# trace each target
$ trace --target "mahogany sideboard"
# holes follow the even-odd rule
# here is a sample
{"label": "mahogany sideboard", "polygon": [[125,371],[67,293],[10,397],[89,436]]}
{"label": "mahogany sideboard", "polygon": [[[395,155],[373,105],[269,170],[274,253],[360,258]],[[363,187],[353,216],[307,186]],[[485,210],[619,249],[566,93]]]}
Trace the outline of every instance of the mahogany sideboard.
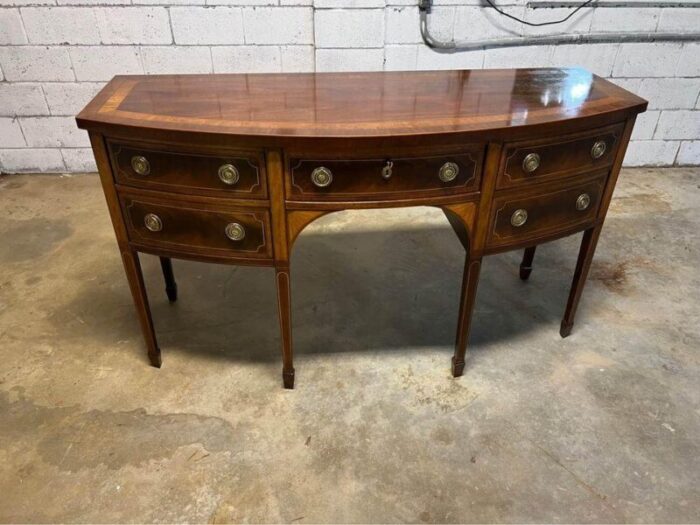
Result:
{"label": "mahogany sideboard", "polygon": [[286,74],[116,76],[77,116],[78,127],[88,130],[127,277],[152,365],[160,368],[161,360],[138,255],[139,251],[160,256],[169,300],[176,301],[177,291],[170,258],[178,258],[217,263],[271,266],[275,268],[282,346],[284,387],[294,388],[290,278],[290,257],[295,238],[313,220],[336,210],[426,205],[441,207],[466,251],[452,373],[462,375],[482,256],[508,250],[525,249],[519,276],[528,279],[536,245],[583,231],[579,255],[560,331],[563,338],[569,334],[637,114],[646,110],[647,101],[582,69],[513,69],[464,71]]}

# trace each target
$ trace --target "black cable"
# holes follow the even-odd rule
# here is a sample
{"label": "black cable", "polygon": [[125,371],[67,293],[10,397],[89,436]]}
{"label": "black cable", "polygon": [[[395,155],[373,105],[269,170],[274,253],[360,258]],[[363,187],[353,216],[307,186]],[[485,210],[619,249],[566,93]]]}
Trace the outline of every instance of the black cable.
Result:
{"label": "black cable", "polygon": [[570,18],[577,12],[584,7],[595,0],[587,0],[577,7],[570,13],[565,17],[559,20],[546,22],[535,23],[526,21],[519,18],[503,11],[490,0],[484,0],[501,15],[502,15],[529,26],[542,26],[558,24],[566,21]]}

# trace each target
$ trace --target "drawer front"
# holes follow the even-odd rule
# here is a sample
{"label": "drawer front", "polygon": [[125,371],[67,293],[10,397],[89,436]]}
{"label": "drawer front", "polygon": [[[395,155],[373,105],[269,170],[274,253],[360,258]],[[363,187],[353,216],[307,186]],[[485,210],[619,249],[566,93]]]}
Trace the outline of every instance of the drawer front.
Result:
{"label": "drawer front", "polygon": [[314,201],[392,199],[439,196],[478,191],[484,147],[479,145],[469,150],[454,154],[445,154],[432,156],[347,159],[301,158],[290,158],[288,162],[288,196],[289,200]]}
{"label": "drawer front", "polygon": [[265,209],[246,208],[240,209],[196,203],[169,201],[135,195],[122,195],[120,199],[127,226],[130,241],[139,245],[193,254],[199,254],[227,258],[271,258],[272,248],[269,215]]}
{"label": "drawer front", "polygon": [[623,124],[566,137],[552,139],[505,144],[497,185],[498,188],[513,187],[529,183],[547,181],[598,169],[612,164],[623,129]]}
{"label": "drawer front", "polygon": [[549,236],[554,237],[562,233],[570,233],[579,227],[583,227],[592,222],[596,217],[605,183],[605,175],[592,181],[579,183],[575,185],[557,189],[551,188],[537,194],[527,196],[517,195],[509,195],[497,196],[494,201],[488,245],[494,247],[522,244],[529,240],[542,240]]}
{"label": "drawer front", "polygon": [[109,142],[109,149],[112,165],[116,180],[120,184],[150,189],[187,193],[214,194],[220,195],[227,194],[234,197],[263,199],[267,197],[264,169],[264,159],[261,153],[252,152],[227,155],[213,154],[199,154],[188,152],[165,151],[115,142]]}

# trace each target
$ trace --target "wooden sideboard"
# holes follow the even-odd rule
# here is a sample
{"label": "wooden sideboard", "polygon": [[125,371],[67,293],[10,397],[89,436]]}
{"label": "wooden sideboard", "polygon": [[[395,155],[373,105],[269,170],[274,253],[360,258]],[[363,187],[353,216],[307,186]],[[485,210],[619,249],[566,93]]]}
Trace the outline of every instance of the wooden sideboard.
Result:
{"label": "wooden sideboard", "polygon": [[294,388],[290,277],[290,259],[293,243],[305,226],[320,217],[336,210],[426,205],[441,207],[466,251],[452,373],[462,375],[482,257],[500,251],[525,249],[519,276],[529,278],[536,245],[579,232],[584,233],[560,332],[565,338],[569,333],[637,114],[646,110],[647,101],[582,69],[516,69],[463,71],[296,74],[117,76],[77,116],[78,127],[87,129],[151,363],[160,368],[161,359],[139,260],[138,252],[160,255],[169,300],[176,301],[177,291],[170,258],[230,264],[274,266],[281,328],[284,387]]}

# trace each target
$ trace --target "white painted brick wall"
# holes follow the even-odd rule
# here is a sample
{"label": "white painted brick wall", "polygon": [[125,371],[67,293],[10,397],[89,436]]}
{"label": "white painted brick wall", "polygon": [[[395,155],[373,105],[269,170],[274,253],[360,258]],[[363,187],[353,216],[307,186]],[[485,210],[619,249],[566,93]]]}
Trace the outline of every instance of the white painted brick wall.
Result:
{"label": "white painted brick wall", "polygon": [[[629,165],[700,165],[700,43],[660,43],[539,46],[441,54],[423,45],[419,29],[417,0],[0,0],[0,171],[91,171],[95,168],[86,133],[75,127],[74,116],[115,74],[204,73],[233,72],[423,70],[468,68],[582,66],[650,100],[650,111],[639,116],[625,162]],[[437,0],[427,23],[435,38],[466,40],[557,32],[580,33],[591,31],[699,31],[700,9],[662,8],[584,8],[562,26],[528,27],[498,15],[477,0]],[[507,12],[539,23],[568,15],[568,9],[526,9],[526,0],[498,0]]]}

